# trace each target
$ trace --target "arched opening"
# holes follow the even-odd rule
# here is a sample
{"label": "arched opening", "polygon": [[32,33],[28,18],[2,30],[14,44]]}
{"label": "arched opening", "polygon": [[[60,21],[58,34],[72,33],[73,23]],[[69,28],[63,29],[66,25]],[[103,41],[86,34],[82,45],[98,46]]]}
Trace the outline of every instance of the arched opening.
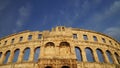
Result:
{"label": "arched opening", "polygon": [[40,47],[36,47],[38,48],[35,48],[34,55],[34,61],[37,62],[39,58],[40,52]]}
{"label": "arched opening", "polygon": [[62,68],[71,68],[68,66],[62,66]]}
{"label": "arched opening", "polygon": [[14,52],[13,62],[17,62],[20,50],[18,49],[17,48]]}
{"label": "arched opening", "polygon": [[107,50],[106,53],[110,63],[113,63],[113,60],[111,52]]}
{"label": "arched opening", "polygon": [[67,42],[62,42],[61,41],[60,46],[69,46],[71,45]]}
{"label": "arched opening", "polygon": [[82,56],[81,51],[79,47],[75,47],[76,57],[78,61],[82,61]]}
{"label": "arched opening", "polygon": [[45,55],[50,56],[50,55],[54,55],[55,53],[55,44],[53,42],[49,42],[45,44]]}
{"label": "arched opening", "polygon": [[105,62],[104,59],[103,53],[101,49],[96,49],[97,55],[100,63],[101,62]]}
{"label": "arched opening", "polygon": [[44,68],[53,68],[51,66],[47,66]]}
{"label": "arched opening", "polygon": [[5,55],[5,58],[3,63],[6,64],[7,63],[10,56],[10,50],[8,50]]}
{"label": "arched opening", "polygon": [[89,48],[88,47],[86,48],[85,49],[87,60],[89,62],[94,62],[94,60],[93,51]]}
{"label": "arched opening", "polygon": [[26,48],[24,51],[23,61],[28,61],[29,59],[30,52],[30,48]]}
{"label": "arched opening", "polygon": [[52,46],[50,47],[54,47],[55,46],[53,42],[49,42],[45,44],[45,47]]}
{"label": "arched opening", "polygon": [[59,47],[60,51],[60,55],[63,56],[70,55],[71,50],[70,49],[70,44],[67,42],[61,42]]}

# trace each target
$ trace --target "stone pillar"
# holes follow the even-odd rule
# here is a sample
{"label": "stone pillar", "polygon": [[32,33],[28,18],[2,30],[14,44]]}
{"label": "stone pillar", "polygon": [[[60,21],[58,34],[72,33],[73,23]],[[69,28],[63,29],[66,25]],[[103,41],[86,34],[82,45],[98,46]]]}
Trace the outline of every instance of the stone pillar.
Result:
{"label": "stone pillar", "polygon": [[59,47],[59,43],[55,43],[55,55],[58,57],[56,58],[60,57]]}
{"label": "stone pillar", "polygon": [[5,57],[5,53],[2,53],[2,55],[0,59],[0,64],[3,64]]}
{"label": "stone pillar", "polygon": [[44,49],[44,47],[43,44],[40,48],[39,60],[40,58],[44,58],[44,52],[45,54]]}
{"label": "stone pillar", "polygon": [[9,55],[8,62],[6,63],[11,63],[14,57],[14,51],[12,49],[10,52],[10,57]]}
{"label": "stone pillar", "polygon": [[71,56],[70,54],[71,58],[77,59],[76,58],[75,47],[73,46],[69,47],[71,48]]}
{"label": "stone pillar", "polygon": [[86,53],[85,52],[85,48],[83,46],[81,49],[82,56],[82,60],[83,62],[87,62]]}
{"label": "stone pillar", "polygon": [[93,54],[95,62],[99,62],[98,56],[96,50],[97,49],[91,49],[93,50]]}
{"label": "stone pillar", "polygon": [[22,62],[23,58],[23,53],[24,55],[23,50],[21,47],[19,54],[17,63],[18,62]]}
{"label": "stone pillar", "polygon": [[118,64],[119,64],[115,55],[113,52],[111,52],[113,61],[113,63]]}
{"label": "stone pillar", "polygon": [[103,52],[104,60],[106,63],[110,63],[110,62],[106,53],[106,50],[105,52],[103,48]]}
{"label": "stone pillar", "polygon": [[59,50],[59,46],[56,46],[55,48],[55,52],[56,56],[60,56]]}
{"label": "stone pillar", "polygon": [[85,34],[88,36],[88,40],[94,42],[95,42],[92,35],[90,34]]}
{"label": "stone pillar", "polygon": [[34,48],[33,47],[29,47],[31,48],[30,51],[29,60],[28,61],[32,62],[34,58]]}

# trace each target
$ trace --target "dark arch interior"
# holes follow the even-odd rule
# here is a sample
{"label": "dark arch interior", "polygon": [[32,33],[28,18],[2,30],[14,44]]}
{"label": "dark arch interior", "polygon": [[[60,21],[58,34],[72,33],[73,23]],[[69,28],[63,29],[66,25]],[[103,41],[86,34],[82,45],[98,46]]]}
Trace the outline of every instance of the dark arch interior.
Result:
{"label": "dark arch interior", "polygon": [[71,45],[67,42],[62,42],[61,41],[60,46],[69,46]]}
{"label": "dark arch interior", "polygon": [[55,46],[53,42],[48,42],[48,44],[47,42],[45,46],[47,47],[48,46]]}
{"label": "dark arch interior", "polygon": [[46,66],[48,67],[44,67],[47,68],[53,68],[50,66]]}
{"label": "dark arch interior", "polygon": [[71,68],[68,66],[62,66],[62,68]]}

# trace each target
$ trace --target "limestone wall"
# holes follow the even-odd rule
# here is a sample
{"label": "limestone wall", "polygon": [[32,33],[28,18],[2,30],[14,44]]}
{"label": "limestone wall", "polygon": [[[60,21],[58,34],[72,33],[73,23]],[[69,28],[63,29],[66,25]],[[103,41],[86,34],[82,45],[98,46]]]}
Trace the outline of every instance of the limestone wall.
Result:
{"label": "limestone wall", "polygon": [[[76,60],[76,62],[70,61],[66,61],[68,65],[65,65],[70,67],[70,68],[74,67],[81,68],[120,68],[120,43],[114,39],[108,36],[101,33],[96,32],[88,30],[79,29],[61,26],[59,26],[54,28],[53,27],[52,31],[45,31],[39,32],[41,31],[36,31],[30,32],[32,31],[26,31],[14,34],[4,37],[0,39],[0,68],[41,68],[40,65],[45,62],[47,63],[42,66],[43,68],[48,65],[52,67],[53,68],[60,68],[64,65],[58,62],[63,62],[58,60],[65,60],[63,59],[72,60]],[[86,51],[84,50],[87,48],[91,49],[93,55],[94,61],[95,62],[88,62],[86,55]],[[79,48],[81,52],[82,57],[82,61],[78,61],[76,56],[75,47]],[[98,56],[96,50],[99,49],[103,52],[102,53],[104,58],[104,62],[102,63],[99,61]],[[24,56],[24,52],[26,48],[29,48],[30,50],[29,59],[26,61],[24,61],[23,56]],[[36,48],[37,48],[40,47],[40,49],[39,58],[37,62],[34,61],[34,57]],[[19,59],[15,62],[13,62],[15,52],[18,48],[20,50],[18,58]],[[112,56],[113,63],[110,63],[109,59],[106,53],[106,51],[109,51],[111,54],[111,58]],[[50,65],[50,62],[42,60],[43,59],[53,59],[54,62],[56,62],[56,64]],[[6,58],[6,53],[10,51],[10,55],[6,63],[4,63]],[[115,52],[118,56],[116,59]],[[60,65],[58,66],[53,66],[55,65]],[[86,39],[85,37],[87,37],[87,41]],[[75,65],[76,63],[76,67]]]}

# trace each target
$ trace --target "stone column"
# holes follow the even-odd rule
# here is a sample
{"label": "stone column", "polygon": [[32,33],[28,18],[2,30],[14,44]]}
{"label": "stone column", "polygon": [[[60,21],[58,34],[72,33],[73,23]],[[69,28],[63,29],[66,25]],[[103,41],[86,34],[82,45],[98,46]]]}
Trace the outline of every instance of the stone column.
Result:
{"label": "stone column", "polygon": [[44,52],[45,54],[44,49],[44,47],[43,44],[40,48],[39,60],[40,58],[44,58]]}
{"label": "stone column", "polygon": [[100,36],[97,36],[97,38],[98,42],[104,43],[103,42]]}
{"label": "stone column", "polygon": [[110,62],[106,53],[106,50],[105,52],[103,48],[103,52],[104,60],[106,63],[110,63]]}
{"label": "stone column", "polygon": [[34,48],[33,47],[29,47],[31,48],[30,51],[29,60],[28,61],[32,62],[34,58]]}
{"label": "stone column", "polygon": [[71,54],[70,55],[72,59],[76,59],[76,57],[75,48],[72,44],[70,48],[71,48]]}
{"label": "stone column", "polygon": [[10,57],[9,55],[8,62],[6,63],[11,63],[14,57],[14,51],[12,49],[10,52]]}
{"label": "stone column", "polygon": [[111,52],[113,61],[113,63],[118,64],[119,64],[115,55],[113,52]]}
{"label": "stone column", "polygon": [[17,63],[18,61],[19,63],[22,62],[23,58],[23,53],[24,55],[23,50],[21,47],[19,54]]}
{"label": "stone column", "polygon": [[55,57],[56,55],[58,59],[60,53],[59,52],[59,43],[56,42],[55,45]]}
{"label": "stone column", "polygon": [[81,47],[82,59],[83,62],[87,62],[86,53],[85,52],[85,48],[83,47]]}
{"label": "stone column", "polygon": [[0,60],[0,64],[4,64],[3,63],[5,59],[5,53],[3,52],[1,57]]}
{"label": "stone column", "polygon": [[95,62],[99,62],[98,56],[96,50],[97,49],[91,49],[93,50],[93,54]]}

